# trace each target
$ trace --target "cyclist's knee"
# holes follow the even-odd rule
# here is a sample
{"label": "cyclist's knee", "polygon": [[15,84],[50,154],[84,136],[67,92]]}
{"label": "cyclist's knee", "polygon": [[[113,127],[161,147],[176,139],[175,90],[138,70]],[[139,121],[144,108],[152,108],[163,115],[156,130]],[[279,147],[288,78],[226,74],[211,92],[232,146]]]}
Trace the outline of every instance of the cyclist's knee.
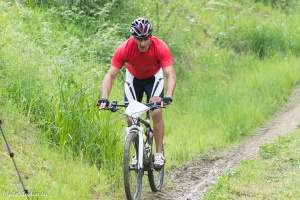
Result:
{"label": "cyclist's knee", "polygon": [[133,121],[131,117],[127,117],[127,123],[128,127],[132,125],[133,123]]}
{"label": "cyclist's knee", "polygon": [[[154,120],[160,120],[162,117],[162,109],[156,109],[151,112],[151,116],[153,119]],[[161,101],[161,97],[157,96],[154,96],[150,98],[149,102],[159,102]]]}
{"label": "cyclist's knee", "polygon": [[150,98],[149,101],[150,102],[160,102],[161,100],[162,99],[158,96],[154,96]]}
{"label": "cyclist's knee", "polygon": [[154,121],[158,121],[162,120],[162,110],[161,109],[157,109],[151,112],[151,116]]}

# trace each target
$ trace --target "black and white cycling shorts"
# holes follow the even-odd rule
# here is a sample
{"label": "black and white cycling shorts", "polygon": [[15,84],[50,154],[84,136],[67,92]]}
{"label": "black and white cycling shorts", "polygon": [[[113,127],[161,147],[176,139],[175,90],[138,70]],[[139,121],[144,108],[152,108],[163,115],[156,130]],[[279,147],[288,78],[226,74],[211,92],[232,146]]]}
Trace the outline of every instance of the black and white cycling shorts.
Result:
{"label": "black and white cycling shorts", "polygon": [[153,76],[149,78],[141,80],[136,78],[126,69],[126,76],[124,85],[125,95],[125,101],[136,100],[140,102],[141,102],[143,98],[143,94],[145,93],[147,97],[147,102],[149,102],[149,99],[154,96],[158,96],[162,98],[163,98],[164,92],[164,80],[162,68]]}

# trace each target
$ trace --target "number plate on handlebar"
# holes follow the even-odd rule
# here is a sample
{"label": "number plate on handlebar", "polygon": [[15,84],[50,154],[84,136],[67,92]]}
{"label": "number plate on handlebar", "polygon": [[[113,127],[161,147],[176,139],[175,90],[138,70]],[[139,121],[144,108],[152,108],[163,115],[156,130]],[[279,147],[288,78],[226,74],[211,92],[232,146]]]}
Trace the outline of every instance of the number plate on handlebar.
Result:
{"label": "number plate on handlebar", "polygon": [[142,114],[148,111],[149,109],[150,111],[150,108],[142,103],[139,102],[134,100],[130,100],[132,101],[129,101],[129,104],[125,111],[125,114],[134,118],[137,118]]}

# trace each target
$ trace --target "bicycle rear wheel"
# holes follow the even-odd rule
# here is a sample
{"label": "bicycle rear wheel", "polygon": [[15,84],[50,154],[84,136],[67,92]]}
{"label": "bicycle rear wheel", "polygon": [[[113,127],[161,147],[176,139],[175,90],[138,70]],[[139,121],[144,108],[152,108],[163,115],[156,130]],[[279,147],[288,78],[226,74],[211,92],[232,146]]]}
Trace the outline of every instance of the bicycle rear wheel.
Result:
{"label": "bicycle rear wheel", "polygon": [[164,176],[164,166],[160,169],[158,170],[154,168],[154,156],[152,153],[152,158],[150,164],[150,166],[148,170],[148,178],[151,189],[153,192],[157,192],[161,190],[163,184]]}
{"label": "bicycle rear wheel", "polygon": [[139,145],[138,138],[138,131],[133,130],[127,135],[125,143],[125,147],[123,161],[124,184],[125,192],[127,200],[140,200],[141,196],[142,187],[142,183],[143,169],[138,169],[137,164],[136,165],[132,165],[131,160],[135,155],[137,160],[137,158]]}

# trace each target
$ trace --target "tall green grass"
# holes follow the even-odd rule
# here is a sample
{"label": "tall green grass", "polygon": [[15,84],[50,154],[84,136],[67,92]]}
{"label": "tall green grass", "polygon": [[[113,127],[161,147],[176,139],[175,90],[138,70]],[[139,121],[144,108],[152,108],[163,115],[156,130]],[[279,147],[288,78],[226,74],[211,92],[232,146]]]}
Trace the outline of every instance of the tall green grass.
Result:
{"label": "tall green grass", "polygon": [[[292,88],[296,86],[299,82],[298,70],[299,70],[298,60],[294,58],[287,60],[281,61],[281,58],[269,59],[259,62],[255,60],[255,56],[250,57],[238,60],[227,60],[229,66],[224,66],[220,65],[214,69],[213,66],[208,65],[209,70],[199,73],[199,77],[191,75],[191,79],[182,84],[182,87],[179,92],[183,98],[177,97],[175,101],[178,105],[169,111],[171,113],[167,115],[166,120],[167,128],[166,149],[170,149],[171,153],[170,158],[175,160],[180,159],[184,160],[192,157],[200,151],[204,152],[211,149],[224,147],[233,142],[237,142],[245,136],[250,134],[276,111],[284,103]],[[242,66],[233,74],[228,73],[227,68],[234,66]],[[214,57],[214,62],[219,58]],[[254,67],[248,64],[254,64]],[[189,138],[184,140],[181,138]]]}
{"label": "tall green grass", "polygon": [[[45,20],[40,12],[34,13],[30,10],[26,9],[19,11],[13,6],[8,12],[19,12],[19,15],[9,19],[3,14],[4,21],[1,25],[2,34],[1,43],[5,45],[0,49],[1,59],[4,66],[2,70],[6,90],[2,95],[8,96],[36,123],[44,130],[42,138],[46,138],[50,146],[59,145],[62,150],[95,164],[99,167],[110,169],[112,175],[115,175],[114,168],[120,165],[123,134],[121,127],[122,123],[114,123],[123,120],[120,116],[113,117],[109,114],[99,112],[96,108],[96,101],[99,97],[100,79],[106,68],[99,68],[100,64],[96,62],[97,52],[84,52],[88,50],[94,51],[94,45],[87,41],[88,48],[82,49],[81,39],[71,35],[63,30],[60,23],[52,23]],[[109,39],[96,33],[93,37],[93,42]],[[111,39],[114,43],[118,43],[118,39]],[[110,45],[106,43],[104,50]],[[32,27],[33,22],[38,25]]]}
{"label": "tall green grass", "polygon": [[[49,148],[47,140],[41,140],[38,136],[43,133],[37,126],[31,123],[29,118],[20,113],[20,109],[14,106],[16,104],[8,99],[4,101],[0,101],[0,113],[1,119],[5,119],[3,127],[6,133],[6,136],[12,150],[15,154],[15,159],[26,187],[33,196],[30,196],[30,199],[40,200],[45,199],[53,200],[62,198],[67,200],[80,199],[95,199],[99,198],[110,199],[120,199],[123,197],[114,190],[107,183],[111,181],[111,177],[103,170],[99,170],[96,166],[81,161],[79,157],[75,158],[71,155],[61,154],[59,147]],[[0,199],[6,200],[13,199],[24,199],[21,186],[16,172],[12,162],[6,151],[4,141],[0,140],[1,146],[3,146],[0,158],[1,164],[0,169]]]}

